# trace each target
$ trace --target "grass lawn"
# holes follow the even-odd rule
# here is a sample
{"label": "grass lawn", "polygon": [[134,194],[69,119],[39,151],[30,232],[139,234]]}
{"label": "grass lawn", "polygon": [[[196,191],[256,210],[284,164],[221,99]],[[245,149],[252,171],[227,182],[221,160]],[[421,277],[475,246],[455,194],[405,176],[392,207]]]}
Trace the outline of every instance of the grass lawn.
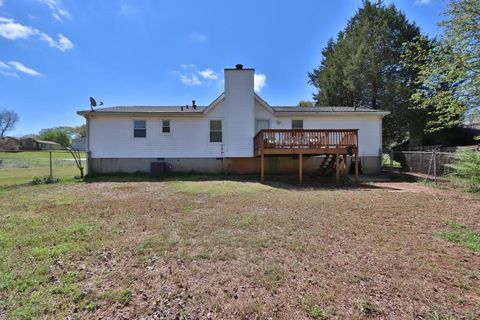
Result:
{"label": "grass lawn", "polygon": [[12,187],[0,191],[0,318],[64,318],[249,319],[477,319],[480,315],[480,254],[477,244],[480,227],[480,200],[476,194],[436,189],[413,183],[376,183],[354,188],[336,189],[319,185],[302,188],[283,183],[261,184],[255,182],[187,179],[158,182],[119,181],[75,182],[62,184]]}
{"label": "grass lawn", "polygon": [[[27,151],[23,152],[0,152],[0,158],[1,162],[0,169],[0,188],[18,184],[26,184],[34,177],[41,177],[49,175],[49,169],[50,163],[48,151],[40,151],[30,152]],[[72,181],[74,177],[79,175],[79,171],[70,153],[62,151],[52,151],[52,158],[53,175],[59,178],[63,181]],[[82,159],[85,159],[85,152],[81,153]]]}

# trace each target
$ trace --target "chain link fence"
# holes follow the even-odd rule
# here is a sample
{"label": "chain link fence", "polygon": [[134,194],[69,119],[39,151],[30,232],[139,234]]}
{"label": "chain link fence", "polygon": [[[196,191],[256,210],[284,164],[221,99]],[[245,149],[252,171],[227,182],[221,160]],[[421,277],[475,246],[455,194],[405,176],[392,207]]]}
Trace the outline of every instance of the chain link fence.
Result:
{"label": "chain link fence", "polygon": [[418,173],[433,177],[435,179],[440,176],[448,175],[451,171],[451,168],[447,165],[454,163],[456,160],[454,149],[446,151],[441,151],[440,147],[428,150],[406,151],[397,151],[393,150],[385,151],[383,155],[383,160],[382,167],[390,171],[399,170],[406,172]]}
{"label": "chain link fence", "polygon": [[[70,152],[63,150],[54,150],[50,151],[0,151],[0,187],[12,185],[29,183],[33,178],[38,177],[52,176],[60,178],[61,180],[72,179],[80,174],[80,172],[75,161]],[[82,164],[85,165],[85,153],[80,153]]]}

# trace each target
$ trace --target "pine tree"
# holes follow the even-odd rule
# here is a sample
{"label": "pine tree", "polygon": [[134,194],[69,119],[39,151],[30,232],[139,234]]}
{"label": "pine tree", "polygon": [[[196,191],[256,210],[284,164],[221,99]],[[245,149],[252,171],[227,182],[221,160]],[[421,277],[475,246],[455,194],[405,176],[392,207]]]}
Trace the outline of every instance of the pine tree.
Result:
{"label": "pine tree", "polygon": [[413,92],[413,80],[415,76],[410,68],[405,68],[402,62],[403,43],[411,41],[420,35],[419,27],[408,21],[404,14],[396,9],[394,5],[386,6],[380,1],[373,3],[366,0],[363,5],[349,21],[345,29],[339,33],[335,40],[330,40],[322,53],[323,57],[320,66],[309,73],[309,82],[319,90],[314,96],[315,104],[320,105],[332,105],[355,106],[390,111],[391,115],[385,118],[383,135],[384,143],[399,142],[406,138],[410,129],[409,117],[411,117],[409,108],[410,98]]}

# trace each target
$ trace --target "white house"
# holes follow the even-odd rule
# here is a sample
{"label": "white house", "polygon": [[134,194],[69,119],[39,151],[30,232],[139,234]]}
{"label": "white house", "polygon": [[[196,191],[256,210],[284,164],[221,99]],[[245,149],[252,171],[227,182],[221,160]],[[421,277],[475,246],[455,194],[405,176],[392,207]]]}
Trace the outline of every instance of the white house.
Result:
{"label": "white house", "polygon": [[170,170],[180,172],[207,172],[250,173],[262,171],[273,172],[296,171],[301,164],[300,171],[313,171],[332,163],[334,167],[345,169],[353,161],[346,161],[358,153],[361,167],[365,173],[377,173],[381,165],[382,131],[382,119],[388,112],[360,108],[340,107],[294,107],[272,106],[254,93],[254,71],[237,64],[236,68],[225,69],[225,91],[207,107],[191,106],[118,106],[77,112],[87,120],[87,143],[89,173],[126,172],[149,171],[152,162],[165,161]]}

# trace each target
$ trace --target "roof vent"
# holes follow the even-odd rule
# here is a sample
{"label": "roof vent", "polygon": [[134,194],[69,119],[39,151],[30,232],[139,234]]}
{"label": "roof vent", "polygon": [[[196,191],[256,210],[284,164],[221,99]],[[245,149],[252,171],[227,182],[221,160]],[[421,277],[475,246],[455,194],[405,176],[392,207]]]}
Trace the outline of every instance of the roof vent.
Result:
{"label": "roof vent", "polygon": [[243,65],[241,64],[236,64],[236,69],[238,70],[242,70],[243,69]]}

